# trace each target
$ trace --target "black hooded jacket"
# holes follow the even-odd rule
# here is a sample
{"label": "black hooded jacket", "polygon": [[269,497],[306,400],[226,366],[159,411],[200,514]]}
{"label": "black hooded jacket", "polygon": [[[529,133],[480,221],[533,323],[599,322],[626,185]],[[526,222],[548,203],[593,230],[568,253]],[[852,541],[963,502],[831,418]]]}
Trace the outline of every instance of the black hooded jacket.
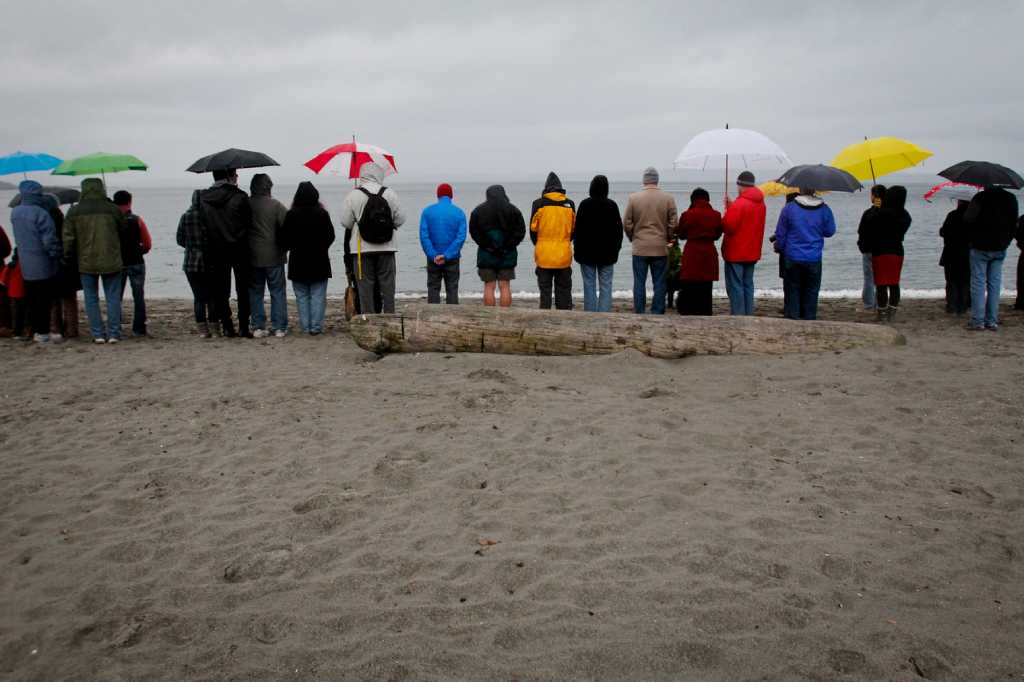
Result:
{"label": "black hooded jacket", "polygon": [[471,213],[469,224],[469,235],[478,246],[477,267],[484,269],[511,269],[517,266],[517,246],[525,239],[526,229],[525,220],[519,209],[510,202],[502,185],[491,185],[486,191],[486,201],[477,206]]}
{"label": "black hooded jacket", "polygon": [[873,256],[886,255],[904,256],[903,238],[911,225],[911,217],[905,208],[907,192],[904,187],[896,185],[888,188],[880,208],[870,216],[866,216],[862,238],[864,253],[869,253]]}
{"label": "black hooded jacket", "polygon": [[967,226],[970,245],[972,249],[983,251],[1002,251],[1008,248],[1013,239],[1018,218],[1018,205],[1017,198],[1005,189],[992,187],[984,190],[975,195],[964,216],[964,221]]}
{"label": "black hooded jacket", "polygon": [[319,192],[312,183],[305,181],[300,183],[296,192],[291,209],[287,212],[282,229],[282,246],[289,251],[288,279],[302,283],[310,283],[322,281],[333,277],[328,250],[335,239],[335,230],[329,214],[319,203]]}
{"label": "black hooded jacket", "polygon": [[252,212],[248,195],[236,186],[222,181],[203,191],[200,196],[200,213],[207,235],[207,258],[216,262],[234,259],[247,250],[247,239],[252,223]]}
{"label": "black hooded jacket", "polygon": [[966,225],[962,219],[967,210],[968,202],[964,201],[947,215],[940,230],[939,234],[943,241],[943,248],[938,265],[964,273],[969,272],[969,252],[970,248]]}
{"label": "black hooded jacket", "polygon": [[603,175],[596,175],[590,184],[589,197],[581,202],[577,212],[574,236],[574,258],[579,263],[591,266],[605,266],[615,264],[621,249],[624,233],[619,208],[614,200],[608,198],[609,184],[607,177]]}

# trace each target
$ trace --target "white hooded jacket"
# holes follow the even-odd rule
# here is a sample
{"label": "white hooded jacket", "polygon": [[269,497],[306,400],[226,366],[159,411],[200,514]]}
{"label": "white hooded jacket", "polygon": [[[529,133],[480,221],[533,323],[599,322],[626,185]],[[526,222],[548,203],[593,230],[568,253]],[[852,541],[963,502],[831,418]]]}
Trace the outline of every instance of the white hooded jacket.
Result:
{"label": "white hooded jacket", "polygon": [[[360,176],[356,184],[357,189],[350,192],[345,198],[341,213],[340,222],[343,229],[352,231],[349,246],[351,253],[397,252],[397,231],[388,243],[373,244],[363,241],[359,245],[358,221],[361,217],[367,202],[367,196],[357,188],[364,188],[371,193],[377,193],[383,185],[384,169],[374,161],[363,165],[360,171]],[[386,188],[383,195],[391,209],[396,230],[404,223],[405,217],[398,200],[398,195],[390,188]]]}

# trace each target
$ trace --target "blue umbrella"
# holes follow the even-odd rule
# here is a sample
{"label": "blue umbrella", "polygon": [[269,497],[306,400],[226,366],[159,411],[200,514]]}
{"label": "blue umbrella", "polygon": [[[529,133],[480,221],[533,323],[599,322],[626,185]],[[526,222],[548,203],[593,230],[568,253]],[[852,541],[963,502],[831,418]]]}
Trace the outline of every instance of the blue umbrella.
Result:
{"label": "blue umbrella", "polygon": [[26,153],[19,151],[0,158],[0,175],[20,173],[27,178],[27,172],[34,171],[50,170],[58,166],[63,161],[55,156],[43,153]]}

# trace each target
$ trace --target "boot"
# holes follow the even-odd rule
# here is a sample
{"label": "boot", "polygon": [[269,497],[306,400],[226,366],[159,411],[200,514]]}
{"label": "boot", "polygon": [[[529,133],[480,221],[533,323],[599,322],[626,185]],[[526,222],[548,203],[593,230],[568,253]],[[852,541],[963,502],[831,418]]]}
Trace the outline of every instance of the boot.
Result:
{"label": "boot", "polygon": [[897,306],[890,306],[888,310],[888,322],[892,323],[896,321],[897,314],[898,308]]}
{"label": "boot", "polygon": [[202,339],[210,338],[210,326],[206,323],[197,323],[196,328],[197,335]]}

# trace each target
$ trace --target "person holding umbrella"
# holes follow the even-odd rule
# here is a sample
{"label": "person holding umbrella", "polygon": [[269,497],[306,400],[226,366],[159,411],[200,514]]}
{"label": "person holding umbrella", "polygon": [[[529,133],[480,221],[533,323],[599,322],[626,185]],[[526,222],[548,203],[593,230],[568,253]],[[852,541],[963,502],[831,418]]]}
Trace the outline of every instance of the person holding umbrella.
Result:
{"label": "person holding umbrella", "polygon": [[43,195],[41,184],[30,179],[20,182],[19,189],[22,201],[12,212],[11,218],[21,266],[34,341],[40,343],[61,340],[61,334],[50,334],[50,312],[55,296],[55,286],[61,252],[60,242],[57,237],[54,222],[49,214],[50,200]]}
{"label": "person holding umbrella", "polygon": [[[252,211],[249,196],[239,188],[237,171],[233,169],[221,170],[213,170],[214,184],[200,194],[200,213],[207,232],[205,260],[211,269],[211,299],[225,336],[252,338],[249,330],[250,312],[250,300],[249,293],[250,271],[248,245],[248,235],[252,228]],[[234,327],[229,303],[232,273],[234,274],[237,303],[238,331]]]}
{"label": "person holding umbrella", "polygon": [[886,192],[886,186],[879,184],[875,184],[870,188],[871,206],[863,212],[858,228],[858,240],[857,245],[862,257],[863,282],[862,295],[862,300],[865,311],[877,311],[877,305],[874,276],[872,265],[872,257],[865,236],[870,221],[880,209]]}
{"label": "person holding umbrella", "polygon": [[1007,250],[1013,239],[1017,228],[1018,214],[1018,202],[1014,195],[1001,187],[990,185],[975,196],[964,215],[970,248],[971,284],[971,316],[968,329],[974,331],[985,329],[998,332],[999,321],[998,310],[1002,279],[1002,269]]}
{"label": "person holding umbrella", "polygon": [[765,230],[766,210],[763,193],[756,185],[755,175],[745,169],[736,180],[738,196],[734,201],[726,194],[725,201],[726,211],[722,218],[724,234],[722,254],[726,287],[732,315],[752,315],[754,310],[754,269],[761,256]]}
{"label": "person holding umbrella", "polygon": [[1016,236],[1017,247],[1022,253],[1018,256],[1017,273],[1017,297],[1014,305],[1014,309],[1019,310],[1024,310],[1024,215],[1018,221]]}
{"label": "person holding umbrella", "polygon": [[776,244],[785,261],[785,317],[791,319],[815,320],[822,273],[822,258],[824,239],[831,237],[836,233],[836,225],[832,211],[810,188],[801,188],[800,193],[793,202],[787,203],[780,214],[775,232]]}
{"label": "person holding umbrella", "polygon": [[887,188],[880,209],[868,217],[861,236],[864,247],[871,255],[873,277],[876,290],[877,312],[879,320],[893,321],[899,304],[900,296],[899,282],[904,258],[903,239],[911,224],[911,217],[905,208],[905,204],[907,192],[904,186],[895,185]]}

